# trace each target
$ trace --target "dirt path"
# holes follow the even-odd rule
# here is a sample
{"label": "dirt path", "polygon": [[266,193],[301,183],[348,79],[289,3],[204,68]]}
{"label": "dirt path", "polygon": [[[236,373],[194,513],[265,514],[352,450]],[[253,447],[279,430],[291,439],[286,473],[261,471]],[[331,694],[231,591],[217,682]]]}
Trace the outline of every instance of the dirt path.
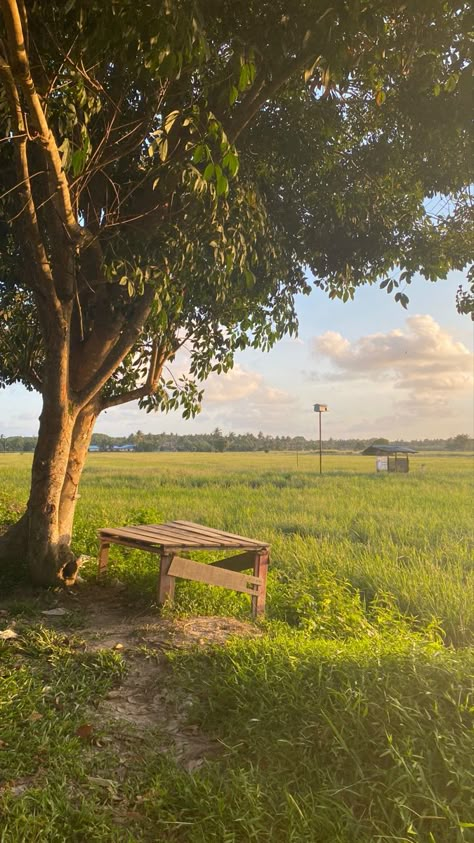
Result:
{"label": "dirt path", "polygon": [[199,768],[206,759],[215,758],[221,751],[220,744],[201,733],[196,725],[190,722],[189,711],[193,697],[177,700],[170,681],[170,666],[165,654],[171,650],[222,643],[228,638],[236,635],[250,637],[261,634],[254,624],[224,617],[198,617],[174,620],[160,617],[159,613],[148,608],[144,610],[127,601],[125,590],[118,587],[100,587],[96,585],[82,584],[66,592],[59,592],[51,604],[51,598],[43,610],[40,606],[41,621],[59,631],[72,634],[83,642],[85,650],[113,649],[119,651],[128,667],[120,687],[113,688],[89,718],[102,724],[106,721],[109,738],[128,754],[126,747],[135,754],[138,745],[153,733],[153,741],[159,750],[171,752],[178,762],[189,772]]}

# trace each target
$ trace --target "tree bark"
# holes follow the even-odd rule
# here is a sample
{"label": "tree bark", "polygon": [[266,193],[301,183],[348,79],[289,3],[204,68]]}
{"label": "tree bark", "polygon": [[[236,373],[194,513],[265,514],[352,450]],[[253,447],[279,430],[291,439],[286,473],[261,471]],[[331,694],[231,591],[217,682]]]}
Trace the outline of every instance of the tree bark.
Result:
{"label": "tree bark", "polygon": [[74,558],[69,546],[69,540],[65,541],[61,535],[60,526],[60,501],[68,462],[75,419],[68,407],[51,407],[45,402],[40,419],[38,441],[33,460],[30,494],[27,509],[27,560],[32,581],[36,584],[45,586],[54,585],[75,576]]}
{"label": "tree bark", "polygon": [[94,405],[87,405],[77,416],[73,430],[69,456],[60,497],[59,528],[60,537],[63,543],[70,543],[72,536],[72,529],[77,501],[79,497],[78,488],[98,412]]}
{"label": "tree bark", "polygon": [[78,495],[78,488],[98,411],[92,403],[75,414],[44,407],[40,420],[38,440],[33,462],[31,487],[26,512],[0,539],[0,560],[16,564],[27,561],[31,579],[35,584],[43,586],[70,585],[75,581],[80,562],[71,549],[72,528]]}

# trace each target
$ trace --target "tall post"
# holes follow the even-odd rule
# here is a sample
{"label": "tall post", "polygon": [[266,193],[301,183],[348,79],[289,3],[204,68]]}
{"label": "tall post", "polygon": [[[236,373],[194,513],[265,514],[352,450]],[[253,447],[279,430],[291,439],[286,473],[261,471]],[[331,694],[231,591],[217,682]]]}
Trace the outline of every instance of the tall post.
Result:
{"label": "tall post", "polygon": [[322,412],[327,412],[328,408],[326,404],[314,404],[313,408],[314,412],[319,413],[319,448],[320,476],[322,473],[322,423],[321,416]]}
{"label": "tall post", "polygon": [[319,443],[320,465],[320,474],[322,474],[322,432],[321,411],[319,411]]}

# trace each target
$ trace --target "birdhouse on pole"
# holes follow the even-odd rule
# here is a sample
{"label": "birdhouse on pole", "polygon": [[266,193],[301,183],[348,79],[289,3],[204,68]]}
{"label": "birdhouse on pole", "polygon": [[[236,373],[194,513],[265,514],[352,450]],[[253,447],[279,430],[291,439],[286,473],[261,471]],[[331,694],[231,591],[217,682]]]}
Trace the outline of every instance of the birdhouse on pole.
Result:
{"label": "birdhouse on pole", "polygon": [[321,419],[321,414],[328,411],[327,405],[316,403],[313,406],[314,412],[319,414],[319,454],[320,470],[320,474],[322,474],[322,442]]}

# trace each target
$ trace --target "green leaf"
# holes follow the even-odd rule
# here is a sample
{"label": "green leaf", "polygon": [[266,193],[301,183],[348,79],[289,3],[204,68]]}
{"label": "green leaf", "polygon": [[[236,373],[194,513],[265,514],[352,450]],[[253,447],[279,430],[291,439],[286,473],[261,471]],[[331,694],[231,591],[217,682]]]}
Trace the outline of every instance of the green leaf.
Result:
{"label": "green leaf", "polygon": [[446,92],[450,93],[456,89],[459,79],[459,73],[454,73],[449,76],[444,86]]}
{"label": "green leaf", "polygon": [[210,181],[213,177],[215,173],[215,167],[214,165],[211,161],[206,167],[203,174],[203,178],[207,181]]}
{"label": "green leaf", "polygon": [[206,156],[207,147],[203,144],[196,145],[193,155],[193,162],[197,164],[204,160]]}
{"label": "green leaf", "polygon": [[244,273],[247,288],[250,289],[254,286],[255,282],[255,276],[251,270],[245,268]]}
{"label": "green leaf", "polygon": [[239,161],[238,157],[232,150],[228,150],[222,161],[223,165],[229,172],[233,178],[237,173],[239,168]]}
{"label": "green leaf", "polygon": [[249,83],[250,79],[249,69],[248,64],[244,63],[241,68],[238,85],[239,91],[244,91],[247,87]]}
{"label": "green leaf", "polygon": [[73,152],[71,158],[71,166],[73,177],[75,178],[79,175],[82,170],[84,163],[84,154],[82,149],[78,149]]}
{"label": "green leaf", "polygon": [[217,194],[218,196],[227,194],[228,190],[228,179],[222,172],[217,175]]}
{"label": "green leaf", "polygon": [[70,163],[71,153],[71,147],[69,139],[65,137],[62,142],[62,143],[58,148],[58,150],[61,154],[61,163],[64,170],[68,169]]}

